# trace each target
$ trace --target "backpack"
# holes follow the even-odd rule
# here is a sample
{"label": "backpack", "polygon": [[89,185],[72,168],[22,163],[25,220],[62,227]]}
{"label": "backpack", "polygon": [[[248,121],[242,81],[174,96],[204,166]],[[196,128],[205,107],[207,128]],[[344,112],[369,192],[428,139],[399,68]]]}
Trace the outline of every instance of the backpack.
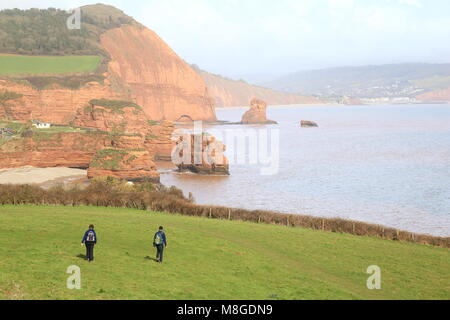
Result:
{"label": "backpack", "polygon": [[158,232],[155,236],[155,237],[154,241],[155,245],[162,245],[163,243],[163,237],[161,232]]}
{"label": "backpack", "polygon": [[95,233],[93,231],[89,231],[86,238],[86,241],[91,242],[95,242]]}

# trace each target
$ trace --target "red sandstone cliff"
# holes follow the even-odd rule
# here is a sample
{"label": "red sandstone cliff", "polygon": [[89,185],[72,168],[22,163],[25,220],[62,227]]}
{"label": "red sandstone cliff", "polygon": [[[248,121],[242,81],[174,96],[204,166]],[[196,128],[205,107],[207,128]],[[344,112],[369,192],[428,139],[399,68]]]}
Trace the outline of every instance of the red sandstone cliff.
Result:
{"label": "red sandstone cliff", "polygon": [[29,85],[19,84],[15,82],[6,80],[0,80],[0,91],[9,91],[24,95],[19,98],[5,102],[0,105],[0,119],[22,121],[39,120],[56,124],[69,124],[75,116],[78,109],[89,105],[89,100],[105,98],[126,100],[129,97],[116,93],[109,84],[102,85],[96,82],[87,83],[78,90],[73,90],[56,86],[50,89],[44,90],[38,90]]}
{"label": "red sandstone cliff", "polygon": [[105,135],[87,135],[83,133],[61,133],[48,136],[34,136],[13,140],[3,144],[0,148],[1,157],[0,162],[0,168],[13,168],[26,166],[41,167],[61,167],[88,168],[93,156],[98,149],[102,149],[110,145]]}
{"label": "red sandstone cliff", "polygon": [[41,167],[58,167],[89,168],[88,173],[89,178],[109,176],[129,180],[144,180],[159,181],[159,174],[153,160],[153,155],[147,150],[143,149],[145,139],[136,136],[124,136],[114,137],[105,133],[94,132],[92,133],[75,133],[37,134],[19,139],[14,139],[1,145],[0,150],[1,157],[0,162],[0,168],[13,168],[26,166]]}
{"label": "red sandstone cliff", "polygon": [[105,80],[101,82],[90,82],[75,90],[62,87],[56,84],[42,90],[38,90],[29,85],[6,78],[0,80],[0,91],[9,91],[24,95],[23,96],[0,105],[0,118],[12,120],[25,121],[35,119],[58,124],[67,124],[72,121],[78,109],[87,106],[92,99],[128,100],[141,106],[148,119],[160,121],[165,120],[177,121],[181,118],[188,118],[193,120],[216,121],[215,112],[204,81],[196,72],[179,57],[175,53],[169,46],[152,31],[143,27],[131,25],[126,25],[105,32],[101,37],[101,44],[106,52],[112,57],[109,63],[109,71],[103,74]]}
{"label": "red sandstone cliff", "polygon": [[245,106],[252,98],[256,97],[265,101],[271,105],[311,104],[321,104],[320,100],[314,97],[305,96],[290,94],[270,89],[257,86],[254,86],[242,81],[236,81],[224,78],[220,76],[211,74],[205,71],[197,70],[205,81],[208,88],[208,92],[215,99],[215,107]]}
{"label": "red sandstone cliff", "polygon": [[109,64],[110,71],[118,75],[123,82],[130,88],[133,99],[143,107],[144,111],[149,118],[155,120],[171,120],[176,121],[186,115],[194,120],[215,121],[216,118],[211,99],[208,95],[206,86],[203,80],[193,69],[177,56],[175,52],[151,30],[135,26],[124,26],[109,31],[102,35],[101,40],[102,45],[111,56],[112,60]]}
{"label": "red sandstone cliff", "polygon": [[450,102],[450,88],[446,89],[444,89],[431,92],[420,95],[416,97],[417,100],[423,102]]}
{"label": "red sandstone cliff", "polygon": [[[188,65],[160,38],[152,31],[136,23],[129,23],[129,19],[121,20],[122,26],[115,26],[106,13],[105,25],[112,25],[91,39],[98,39],[98,48],[107,63],[91,74],[39,75],[32,75],[28,78],[4,76],[0,80],[0,93],[10,94],[0,102],[0,120],[27,122],[31,120],[39,120],[56,125],[73,126],[83,128],[80,132],[29,132],[25,137],[19,135],[8,141],[0,144],[0,168],[9,168],[25,166],[46,167],[71,167],[88,168],[89,177],[110,176],[132,180],[147,179],[155,180],[159,177],[153,160],[170,160],[174,142],[170,139],[175,126],[169,121],[193,120],[216,121],[215,111],[204,80]],[[77,87],[77,81],[88,78],[96,80],[88,82]],[[103,6],[96,6],[96,15],[102,14]],[[95,105],[95,101],[101,101],[102,105]]]}
{"label": "red sandstone cliff", "polygon": [[120,149],[106,149],[97,151],[89,165],[88,173],[88,178],[105,177],[111,177],[135,181],[149,180],[152,181],[159,181],[159,174],[155,165],[151,158],[150,154],[146,151],[130,151],[130,152]]}

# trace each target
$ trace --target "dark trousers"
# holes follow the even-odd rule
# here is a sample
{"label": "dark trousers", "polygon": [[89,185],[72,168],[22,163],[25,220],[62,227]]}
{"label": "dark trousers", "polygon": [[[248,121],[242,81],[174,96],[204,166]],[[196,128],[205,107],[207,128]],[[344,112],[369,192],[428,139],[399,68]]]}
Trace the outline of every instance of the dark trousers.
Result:
{"label": "dark trousers", "polygon": [[94,249],[95,243],[93,242],[85,242],[86,250],[86,259],[89,261],[93,261],[94,259]]}
{"label": "dark trousers", "polygon": [[164,249],[164,245],[156,245],[157,253],[156,258],[159,262],[163,262],[163,255]]}

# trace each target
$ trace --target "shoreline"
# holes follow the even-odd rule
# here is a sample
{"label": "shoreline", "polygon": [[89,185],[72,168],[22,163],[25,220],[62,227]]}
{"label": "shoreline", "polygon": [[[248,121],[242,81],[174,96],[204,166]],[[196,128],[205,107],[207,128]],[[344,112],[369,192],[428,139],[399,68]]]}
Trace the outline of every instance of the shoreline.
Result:
{"label": "shoreline", "polygon": [[[401,106],[420,106],[427,105],[440,106],[438,105],[445,106],[450,106],[450,102],[417,102],[415,103],[399,103],[395,104],[389,103],[360,104],[348,104],[350,105],[344,104],[328,103],[314,104],[301,104],[279,105],[268,105],[267,108],[288,108],[292,107],[292,108],[315,107],[337,107],[335,108],[344,107],[350,107],[352,106],[357,107],[374,106],[372,107],[385,106],[394,106],[392,107]],[[228,107],[215,107],[215,110],[217,111],[234,110],[247,109],[251,108],[248,106],[232,106]]]}
{"label": "shoreline", "polygon": [[[198,215],[192,212],[202,211],[201,216],[206,216],[212,218],[215,216],[220,219],[237,220],[242,220],[242,217],[232,218],[230,213],[235,212],[245,216],[244,221],[248,221],[261,223],[261,216],[268,216],[270,220],[279,221],[275,224],[282,224],[295,227],[296,226],[325,231],[338,232],[360,235],[357,228],[372,229],[373,236],[395,240],[399,238],[401,233],[406,238],[402,240],[410,242],[417,242],[418,238],[443,239],[447,239],[448,243],[445,245],[450,248],[450,237],[446,236],[435,235],[430,233],[418,233],[384,225],[367,222],[360,220],[343,219],[336,217],[324,217],[306,214],[282,212],[278,211],[268,211],[253,209],[243,209],[238,207],[230,206],[223,207],[219,205],[210,204],[210,205],[199,204],[195,203],[192,207],[186,208],[189,212],[180,213],[187,215]],[[84,182],[86,178],[85,174],[71,175],[67,173],[85,171],[80,169],[60,168],[43,168],[23,167],[25,168],[5,169],[0,169],[0,185],[13,185],[19,187],[22,185],[35,185],[45,190],[53,186],[60,184],[64,185],[80,183]],[[35,182],[26,182],[18,178],[36,170],[40,171],[40,179],[30,179]],[[160,168],[162,174],[174,174],[170,165],[165,168]],[[42,176],[45,172],[51,172],[55,170],[61,174],[58,176],[54,175],[46,175],[47,179]],[[15,179],[8,181],[1,177],[6,173],[13,177],[15,174]],[[336,224],[343,225],[334,230]],[[164,208],[160,211],[169,211]],[[299,223],[295,222],[298,219]],[[329,224],[333,226],[326,226]]]}
{"label": "shoreline", "polygon": [[35,184],[42,185],[56,183],[63,183],[68,180],[77,179],[82,179],[87,177],[87,171],[85,170],[61,167],[47,168],[39,168],[28,166],[24,167],[14,168],[6,168],[0,169],[0,184]]}

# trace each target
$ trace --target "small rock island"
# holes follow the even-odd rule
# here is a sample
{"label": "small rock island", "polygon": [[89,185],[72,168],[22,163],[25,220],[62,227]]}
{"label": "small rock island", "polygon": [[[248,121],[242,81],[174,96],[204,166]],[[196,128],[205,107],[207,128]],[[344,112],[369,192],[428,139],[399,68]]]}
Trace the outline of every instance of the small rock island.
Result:
{"label": "small rock island", "polygon": [[254,98],[251,102],[250,110],[249,110],[243,115],[241,123],[244,124],[277,124],[277,122],[272,120],[268,120],[267,117],[267,103],[259,99]]}
{"label": "small rock island", "polygon": [[316,122],[303,120],[301,122],[301,127],[306,128],[308,128],[319,127],[319,126]]}

